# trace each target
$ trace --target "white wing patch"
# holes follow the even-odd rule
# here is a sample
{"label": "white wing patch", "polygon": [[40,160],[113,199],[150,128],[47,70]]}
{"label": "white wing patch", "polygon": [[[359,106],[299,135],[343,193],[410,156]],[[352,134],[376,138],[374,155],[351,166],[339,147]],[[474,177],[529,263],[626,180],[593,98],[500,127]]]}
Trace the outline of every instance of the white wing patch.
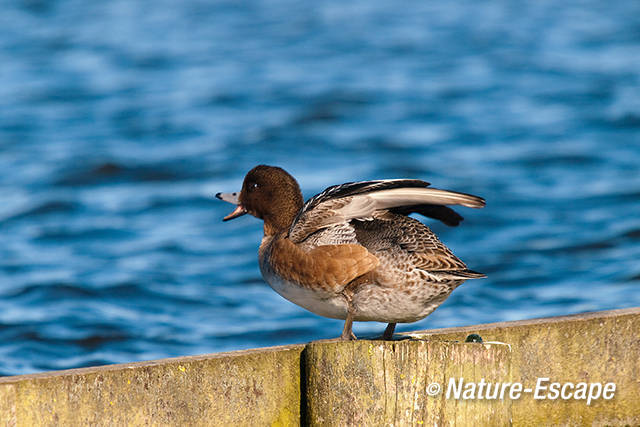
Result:
{"label": "white wing patch", "polygon": [[[416,205],[421,204],[446,205],[460,205],[473,208],[480,208],[484,206],[484,201],[478,197],[450,191],[433,188],[398,188],[368,193],[365,197],[370,197],[376,201],[376,209],[387,209],[395,207]],[[359,198],[364,196],[355,196]]]}

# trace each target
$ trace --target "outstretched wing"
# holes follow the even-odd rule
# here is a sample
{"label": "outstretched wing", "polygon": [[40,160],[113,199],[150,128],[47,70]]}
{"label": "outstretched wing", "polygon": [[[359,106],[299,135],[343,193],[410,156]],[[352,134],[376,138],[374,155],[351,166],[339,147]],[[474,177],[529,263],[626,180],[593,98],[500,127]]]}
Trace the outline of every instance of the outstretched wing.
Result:
{"label": "outstretched wing", "polygon": [[472,195],[433,188],[427,182],[418,180],[395,179],[371,181],[354,182],[330,187],[307,201],[289,229],[289,236],[295,243],[304,240],[308,235],[321,229],[347,223],[352,219],[371,220],[376,211],[387,211],[407,215],[414,212],[440,220],[449,225],[457,225],[463,217],[444,205],[460,205],[479,209],[485,205],[484,199]]}
{"label": "outstretched wing", "polygon": [[331,186],[325,189],[325,190],[309,199],[303,206],[302,212],[311,210],[316,206],[328,200],[368,193],[375,191],[398,188],[423,188],[428,187],[431,183],[420,180],[414,179],[390,179],[386,180],[376,180],[370,181],[348,182],[343,184]]}

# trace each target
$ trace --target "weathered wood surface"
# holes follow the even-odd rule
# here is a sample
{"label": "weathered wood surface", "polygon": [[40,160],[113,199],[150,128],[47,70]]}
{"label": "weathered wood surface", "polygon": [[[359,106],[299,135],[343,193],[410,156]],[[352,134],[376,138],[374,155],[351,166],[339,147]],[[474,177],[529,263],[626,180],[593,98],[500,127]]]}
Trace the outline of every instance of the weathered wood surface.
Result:
{"label": "weathered wood surface", "polygon": [[[368,340],[353,342],[330,341],[227,353],[0,378],[0,426],[102,425],[297,425],[304,423],[319,425],[571,425],[640,425],[640,308],[418,332],[410,334],[415,339],[391,342]],[[584,400],[534,400],[530,394],[517,399],[471,400],[445,399],[443,394],[451,377],[464,378],[465,382],[521,382],[530,388],[540,376],[561,382],[615,382],[615,397],[610,400],[598,399],[587,405]],[[478,333],[486,341],[498,341],[509,345],[462,343],[470,333]],[[434,397],[427,394],[430,383],[439,383],[443,391]]]}
{"label": "weathered wood surface", "polygon": [[[357,425],[367,426],[384,425],[404,426],[423,425],[509,425],[511,416],[511,402],[507,400],[492,401],[444,399],[449,378],[462,378],[466,381],[510,382],[510,347],[502,344],[486,344],[429,342],[422,340],[404,340],[395,342],[369,341],[310,343],[304,353],[306,404],[306,422],[311,425],[327,425],[334,426]],[[440,387],[440,392],[433,396],[427,393],[433,383]]]}
{"label": "weathered wood surface", "polygon": [[196,356],[137,363],[80,369],[40,374],[0,378],[0,426],[142,426],[146,425],[177,426],[210,425],[240,426],[273,425],[289,426],[300,424],[300,355],[304,345],[257,350],[250,350],[204,356]]}
{"label": "weathered wood surface", "polygon": [[581,399],[534,400],[530,394],[513,401],[513,424],[520,426],[557,425],[640,425],[640,307],[565,316],[425,331],[412,333],[412,336],[433,340],[464,340],[469,333],[477,333],[485,340],[496,340],[509,343],[512,347],[512,378],[529,386],[535,386],[537,378],[546,377],[561,383],[571,382],[602,383],[612,382],[616,384],[615,397],[610,400],[598,399],[588,405]]}

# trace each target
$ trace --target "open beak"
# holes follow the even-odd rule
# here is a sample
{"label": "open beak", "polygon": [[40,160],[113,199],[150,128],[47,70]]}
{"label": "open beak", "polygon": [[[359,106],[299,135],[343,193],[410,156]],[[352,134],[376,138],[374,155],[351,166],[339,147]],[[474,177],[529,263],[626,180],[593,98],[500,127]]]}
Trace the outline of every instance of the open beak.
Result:
{"label": "open beak", "polygon": [[228,215],[223,218],[223,221],[227,221],[241,216],[247,213],[243,206],[239,202],[239,193],[218,193],[215,195],[218,199],[237,205],[235,209]]}

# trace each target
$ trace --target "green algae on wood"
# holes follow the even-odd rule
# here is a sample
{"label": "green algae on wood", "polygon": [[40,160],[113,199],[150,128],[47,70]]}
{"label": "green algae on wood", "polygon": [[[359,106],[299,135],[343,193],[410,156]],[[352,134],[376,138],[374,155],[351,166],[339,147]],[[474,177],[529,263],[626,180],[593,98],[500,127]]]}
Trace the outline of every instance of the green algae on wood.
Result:
{"label": "green algae on wood", "polygon": [[640,425],[640,307],[565,316],[442,329],[411,333],[412,336],[430,340],[463,340],[471,333],[480,334],[485,342],[494,340],[509,343],[513,349],[512,364],[512,375],[514,380],[523,383],[525,387],[534,387],[538,378],[549,378],[550,382],[571,383],[575,384],[580,382],[605,384],[612,382],[616,384],[615,396],[612,400],[598,399],[587,404],[585,399],[534,399],[530,393],[512,401],[513,424],[518,426],[557,425]]}
{"label": "green algae on wood", "polygon": [[[0,378],[0,426],[77,425],[268,425],[285,426],[306,423],[317,425],[507,425],[640,425],[640,333],[640,307],[554,318],[538,319],[410,333],[412,339],[390,342],[364,340],[353,342],[329,341],[235,352]],[[506,398],[495,400],[442,398],[450,378],[463,378],[465,382],[520,382],[530,388],[540,376],[563,382],[613,382],[617,385],[614,399],[598,399],[587,405],[584,400],[535,400],[529,393],[517,399]],[[483,343],[463,343],[470,333],[482,336]],[[428,396],[429,385],[439,383],[442,390],[434,396]]]}
{"label": "green algae on wood", "polygon": [[187,357],[157,361],[72,370],[49,374],[38,374],[19,377],[0,378],[0,425],[33,426],[48,425],[297,425],[300,421],[300,355],[303,345],[278,348],[235,352],[215,355]]}
{"label": "green algae on wood", "polygon": [[[306,380],[305,388],[307,405],[306,420],[310,425],[488,425],[501,425],[509,423],[511,417],[510,400],[491,401],[446,399],[445,395],[448,379],[464,377],[465,381],[510,382],[510,351],[508,345],[443,342],[429,342],[422,340],[384,341],[372,341],[362,340],[349,342],[321,342],[309,344],[304,353]],[[436,383],[441,391],[434,396],[429,395],[429,388]]]}

